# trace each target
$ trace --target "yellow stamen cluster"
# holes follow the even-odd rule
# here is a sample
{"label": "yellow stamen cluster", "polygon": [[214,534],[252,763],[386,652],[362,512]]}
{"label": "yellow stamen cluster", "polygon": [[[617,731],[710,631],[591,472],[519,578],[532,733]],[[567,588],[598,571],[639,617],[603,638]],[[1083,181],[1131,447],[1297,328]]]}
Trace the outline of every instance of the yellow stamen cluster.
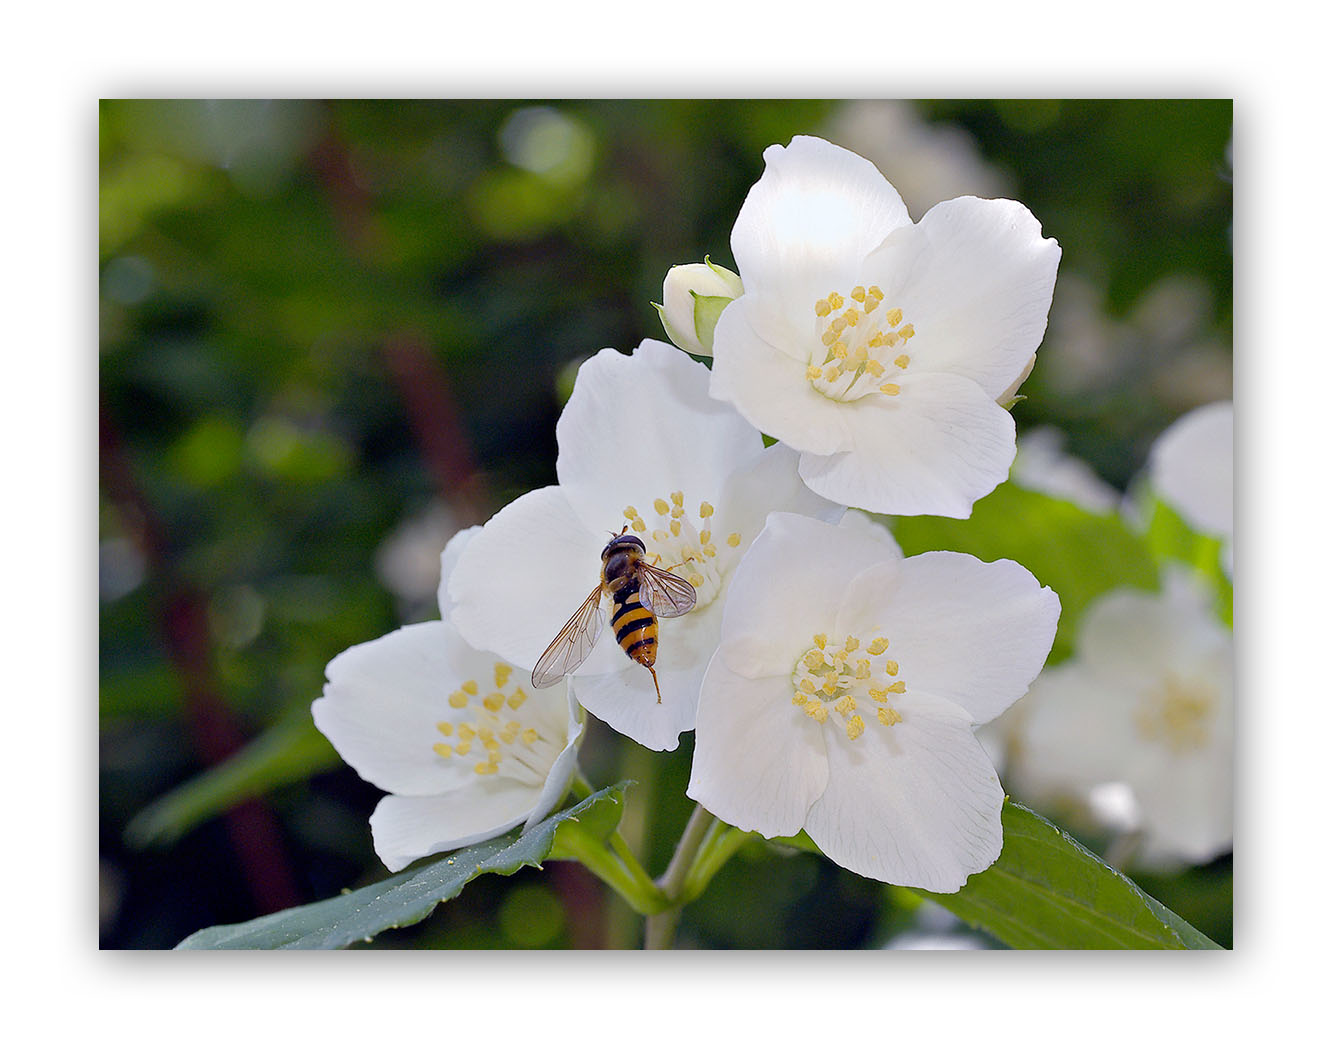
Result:
{"label": "yellow stamen cluster", "polygon": [[791,703],[820,724],[825,723],[832,712],[840,717],[848,740],[854,741],[864,734],[866,723],[857,711],[859,703],[874,706],[877,720],[882,725],[889,727],[903,721],[902,715],[889,704],[888,695],[905,693],[906,686],[902,680],[884,681],[898,675],[900,667],[896,661],[880,658],[889,646],[888,638],[877,636],[862,648],[861,639],[848,635],[840,646],[831,646],[827,634],[813,634],[811,646],[801,654],[792,673],[793,693]]}
{"label": "yellow stamen cluster", "polygon": [[550,763],[533,749],[542,744],[547,752],[554,743],[543,740],[539,730],[512,717],[528,698],[521,686],[506,694],[503,690],[514,673],[512,666],[496,661],[493,670],[495,690],[482,695],[479,683],[474,680],[465,681],[448,698],[449,706],[460,711],[469,710],[475,715],[469,720],[437,722],[436,730],[450,742],[435,742],[431,749],[442,759],[477,757],[484,750],[484,760],[473,762],[472,771],[478,775],[497,774],[502,760],[513,758],[519,767],[514,770],[517,778],[543,780]]}
{"label": "yellow stamen cluster", "polygon": [[[700,502],[695,516],[691,517],[685,507],[685,497],[683,491],[674,491],[666,498],[658,497],[653,500],[652,509],[659,520],[651,527],[634,505],[626,506],[623,512],[626,525],[648,545],[650,559],[654,565],[679,575],[693,585],[698,593],[698,605],[706,605],[720,589],[720,566],[716,563],[719,555],[718,540],[711,527],[716,508],[708,501]],[[740,533],[731,533],[723,539],[730,548],[737,548],[742,540]]]}
{"label": "yellow stamen cluster", "polygon": [[1135,726],[1143,739],[1163,743],[1173,752],[1181,753],[1205,746],[1209,738],[1211,717],[1215,704],[1215,698],[1211,690],[1199,684],[1182,681],[1170,675],[1160,688],[1146,696],[1135,712]]}
{"label": "yellow stamen cluster", "polygon": [[[875,391],[890,396],[900,395],[902,389],[898,383],[883,380],[891,365],[899,371],[906,371],[911,359],[902,349],[915,333],[913,324],[903,324],[903,314],[899,307],[880,311],[885,297],[879,287],[857,286],[850,291],[850,302],[836,291],[817,301],[814,308],[820,350],[812,355],[806,371],[806,378],[816,390],[836,400],[853,400]],[[895,356],[889,361],[886,352],[896,350]]]}

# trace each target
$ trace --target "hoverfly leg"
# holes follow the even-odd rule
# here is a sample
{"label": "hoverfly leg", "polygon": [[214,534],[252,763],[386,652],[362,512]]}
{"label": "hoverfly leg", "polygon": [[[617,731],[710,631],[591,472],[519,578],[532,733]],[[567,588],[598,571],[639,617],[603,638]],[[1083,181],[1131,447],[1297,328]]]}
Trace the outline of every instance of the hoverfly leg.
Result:
{"label": "hoverfly leg", "polygon": [[654,687],[657,693],[657,702],[660,706],[662,700],[658,680],[654,667],[648,666],[647,668],[652,675],[654,683]]}

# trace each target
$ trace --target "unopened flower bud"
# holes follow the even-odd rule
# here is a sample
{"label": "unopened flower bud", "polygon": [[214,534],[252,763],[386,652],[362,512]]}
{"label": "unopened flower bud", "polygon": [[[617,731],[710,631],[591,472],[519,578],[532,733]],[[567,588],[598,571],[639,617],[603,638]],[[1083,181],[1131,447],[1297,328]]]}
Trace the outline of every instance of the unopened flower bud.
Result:
{"label": "unopened flower bud", "polygon": [[705,262],[672,267],[667,273],[663,288],[663,304],[656,305],[667,335],[674,344],[692,354],[711,356],[713,331],[722,311],[734,299],[743,293],[743,286],[737,274],[706,259]]}

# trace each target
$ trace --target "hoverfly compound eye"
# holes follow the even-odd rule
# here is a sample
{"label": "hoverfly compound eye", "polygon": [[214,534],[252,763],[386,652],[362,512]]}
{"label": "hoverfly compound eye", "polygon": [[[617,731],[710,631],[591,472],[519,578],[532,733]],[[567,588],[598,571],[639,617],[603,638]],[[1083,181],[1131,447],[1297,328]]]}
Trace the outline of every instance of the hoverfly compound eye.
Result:
{"label": "hoverfly compound eye", "polygon": [[636,536],[628,534],[623,534],[610,540],[603,550],[602,555],[603,560],[616,550],[622,550],[628,548],[635,548],[641,553],[646,553],[645,544]]}

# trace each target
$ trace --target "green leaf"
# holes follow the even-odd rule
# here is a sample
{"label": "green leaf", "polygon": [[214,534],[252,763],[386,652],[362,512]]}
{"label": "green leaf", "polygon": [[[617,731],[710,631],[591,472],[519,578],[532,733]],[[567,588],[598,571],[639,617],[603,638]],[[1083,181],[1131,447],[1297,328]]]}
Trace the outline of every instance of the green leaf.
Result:
{"label": "green leaf", "polygon": [[1148,522],[1145,539],[1159,562],[1176,562],[1185,566],[1208,583],[1216,594],[1214,609],[1218,618],[1233,629],[1233,584],[1226,575],[1222,564],[1223,541],[1218,537],[1204,535],[1194,530],[1177,511],[1157,497],[1149,495],[1145,511]]}
{"label": "green leaf", "polygon": [[1050,659],[1056,661],[1071,653],[1082,612],[1095,598],[1112,589],[1126,586],[1154,591],[1158,586],[1157,567],[1146,541],[1117,516],[1094,513],[1071,502],[1006,483],[974,505],[971,517],[965,520],[925,516],[892,519],[891,530],[907,556],[930,550],[954,550],[969,553],[986,561],[1008,558],[1022,564],[1044,585],[1050,586],[1061,599],[1061,616]]}
{"label": "green leaf", "polygon": [[308,779],[311,775],[337,766],[341,759],[310,719],[308,708],[303,708],[297,716],[273,726],[222,762],[152,802],[133,818],[125,830],[126,841],[134,847],[168,846],[192,828],[243,801],[260,796],[280,786]]}
{"label": "green leaf", "polygon": [[540,866],[552,851],[558,828],[567,821],[589,820],[600,828],[623,808],[623,782],[599,791],[570,808],[546,818],[524,834],[519,828],[493,839],[418,864],[380,882],[327,900],[268,915],[240,924],[209,927],[187,937],[176,949],[334,949],[369,940],[384,930],[412,924],[425,919],[439,903],[457,896],[468,882],[483,873],[511,874],[525,866]]}
{"label": "green leaf", "polygon": [[983,929],[1011,947],[1029,949],[1219,949],[1220,947],[1041,816],[1008,800],[1002,808],[1004,843],[1000,857],[992,867],[969,878],[961,890],[950,895],[917,890],[972,925]]}

